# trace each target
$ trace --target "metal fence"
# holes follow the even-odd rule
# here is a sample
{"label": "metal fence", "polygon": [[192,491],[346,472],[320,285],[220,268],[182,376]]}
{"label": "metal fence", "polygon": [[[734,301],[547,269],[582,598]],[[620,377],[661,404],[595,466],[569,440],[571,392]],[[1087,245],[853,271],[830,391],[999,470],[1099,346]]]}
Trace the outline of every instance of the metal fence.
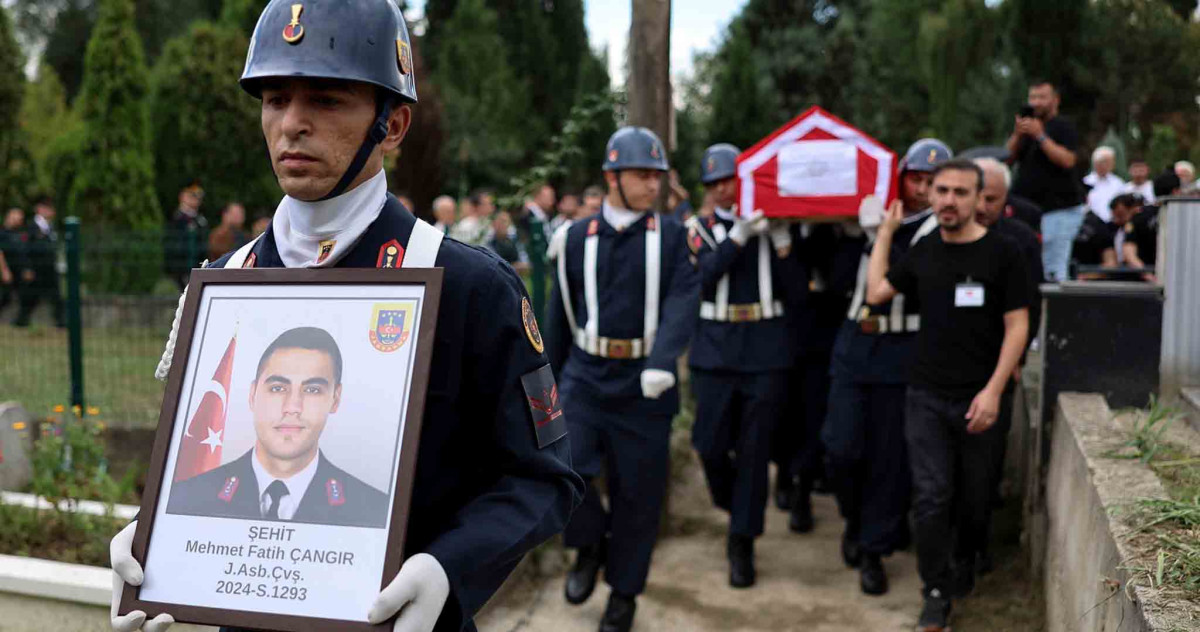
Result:
{"label": "metal fence", "polygon": [[1177,197],[1165,201],[1159,234],[1159,248],[1157,262],[1164,288],[1165,300],[1163,322],[1161,368],[1161,392],[1167,396],[1175,396],[1181,387],[1200,385],[1200,247],[1200,197]]}
{"label": "metal fence", "polygon": [[[39,288],[19,283],[25,301],[34,293],[40,293],[29,326],[13,326],[19,307],[14,304],[0,310],[0,401],[17,401],[37,417],[78,407],[81,414],[99,418],[112,427],[153,427],[158,420],[164,385],[152,377],[172,322],[180,288],[176,278],[180,261],[193,261],[196,266],[203,257],[204,234],[175,235],[165,240],[162,231],[108,233],[92,229],[68,217],[59,236],[52,273],[56,280]],[[531,265],[526,280],[536,314],[542,318],[551,280],[545,258],[546,242],[540,223],[534,222],[527,248]],[[56,299],[62,302],[61,316],[55,312]]]}
{"label": "metal fence", "polygon": [[[31,319],[17,327],[20,305],[9,305],[0,314],[0,400],[19,402],[36,417],[77,407],[78,412],[120,426],[153,426],[157,421],[163,386],[152,375],[168,333],[178,295],[178,288],[163,266],[164,241],[160,231],[106,233],[91,230],[69,217],[58,236],[53,261],[45,261],[35,276],[39,283],[17,281],[18,302],[33,306]],[[136,292],[113,288],[136,288]]]}

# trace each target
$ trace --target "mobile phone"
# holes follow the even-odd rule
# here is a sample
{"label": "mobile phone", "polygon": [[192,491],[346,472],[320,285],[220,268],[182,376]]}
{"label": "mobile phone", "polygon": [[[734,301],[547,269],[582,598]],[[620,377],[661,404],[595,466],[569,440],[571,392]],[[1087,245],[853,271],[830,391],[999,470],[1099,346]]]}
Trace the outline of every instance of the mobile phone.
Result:
{"label": "mobile phone", "polygon": [[1019,109],[1018,116],[1024,118],[1029,118],[1034,117],[1035,113],[1034,108],[1030,105],[1026,104]]}

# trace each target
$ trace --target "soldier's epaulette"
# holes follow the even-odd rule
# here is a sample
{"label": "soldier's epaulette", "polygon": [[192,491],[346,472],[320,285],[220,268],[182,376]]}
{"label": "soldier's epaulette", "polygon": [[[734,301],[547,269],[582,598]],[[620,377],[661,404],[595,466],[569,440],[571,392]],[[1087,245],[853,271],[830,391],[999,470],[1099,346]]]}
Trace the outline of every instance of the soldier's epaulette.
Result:
{"label": "soldier's epaulette", "polygon": [[225,480],[218,494],[219,499],[227,503],[231,502],[239,487],[240,483],[239,477],[231,476]]}
{"label": "soldier's epaulette", "polygon": [[342,506],[345,502],[345,498],[344,489],[340,482],[335,478],[331,478],[327,480],[325,487],[327,494],[327,501],[330,506]]}

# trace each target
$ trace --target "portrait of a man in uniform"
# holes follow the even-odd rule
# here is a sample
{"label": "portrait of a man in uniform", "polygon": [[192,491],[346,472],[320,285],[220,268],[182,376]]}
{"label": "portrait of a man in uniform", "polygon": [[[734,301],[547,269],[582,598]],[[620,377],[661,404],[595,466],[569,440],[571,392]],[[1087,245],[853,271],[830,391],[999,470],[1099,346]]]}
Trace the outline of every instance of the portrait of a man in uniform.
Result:
{"label": "portrait of a man in uniform", "polygon": [[314,327],[298,327],[282,333],[263,352],[248,394],[256,438],[253,447],[237,459],[173,485],[168,503],[167,513],[178,514],[384,528],[389,510],[388,495],[335,466],[320,450],[320,436],[341,403],[343,358],[337,343],[327,331]]}

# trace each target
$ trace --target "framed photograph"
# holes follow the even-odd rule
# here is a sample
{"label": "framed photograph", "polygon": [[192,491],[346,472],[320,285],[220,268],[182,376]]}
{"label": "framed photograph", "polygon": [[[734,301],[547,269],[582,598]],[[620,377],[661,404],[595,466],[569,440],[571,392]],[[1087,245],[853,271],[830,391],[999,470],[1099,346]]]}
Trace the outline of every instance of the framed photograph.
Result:
{"label": "framed photograph", "polygon": [[317,631],[390,629],[391,623],[372,627],[366,617],[374,598],[400,568],[442,281],[440,269],[205,269],[192,272],[164,399],[132,551],[146,572],[142,587],[125,587],[119,613],[142,609],[151,617],[166,611],[182,622],[278,630]]}

